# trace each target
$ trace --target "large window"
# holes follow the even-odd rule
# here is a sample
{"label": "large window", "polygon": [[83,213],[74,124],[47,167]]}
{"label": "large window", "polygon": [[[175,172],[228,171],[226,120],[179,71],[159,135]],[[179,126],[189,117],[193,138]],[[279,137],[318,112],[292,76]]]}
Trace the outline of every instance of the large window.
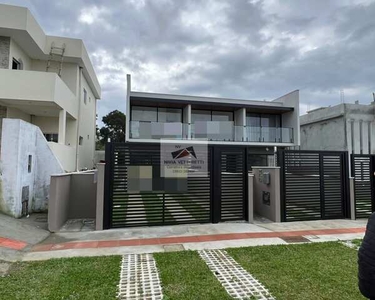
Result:
{"label": "large window", "polygon": [[264,114],[248,113],[246,117],[246,125],[252,127],[273,127],[271,128],[277,127],[275,128],[281,127],[281,117],[280,115],[272,114]]}
{"label": "large window", "polygon": [[170,108],[158,108],[158,122],[168,123],[175,122],[182,122],[182,109]]}
{"label": "large window", "polygon": [[219,111],[212,111],[212,121],[233,121],[233,112]]}
{"label": "large window", "polygon": [[192,110],[192,112],[191,119],[193,124],[197,121],[233,121],[233,112],[221,111],[200,110]]}
{"label": "large window", "polygon": [[191,121],[193,124],[198,121],[211,121],[211,111],[207,110],[192,110],[191,113]]}
{"label": "large window", "polygon": [[137,106],[133,106],[131,110],[131,120],[134,121],[156,122],[157,122],[157,108],[155,107],[147,107]]}
{"label": "large window", "polygon": [[182,109],[176,108],[166,108],[150,107],[136,106],[132,106],[131,113],[131,121],[152,122],[169,123],[178,122],[182,122]]}

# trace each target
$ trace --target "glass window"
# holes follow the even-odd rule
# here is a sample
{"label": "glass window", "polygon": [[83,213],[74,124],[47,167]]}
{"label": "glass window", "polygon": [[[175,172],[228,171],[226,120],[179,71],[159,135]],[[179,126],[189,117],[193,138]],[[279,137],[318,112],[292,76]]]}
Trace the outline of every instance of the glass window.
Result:
{"label": "glass window", "polygon": [[20,70],[21,68],[21,63],[17,60],[14,58],[13,57],[12,64],[12,69],[15,70]]}
{"label": "glass window", "polygon": [[175,122],[182,122],[182,110],[177,108],[158,108],[158,122],[166,123]]}
{"label": "glass window", "polygon": [[219,111],[212,111],[212,121],[233,121],[233,112]]}
{"label": "glass window", "polygon": [[261,126],[264,127],[280,127],[280,115],[264,114],[262,114],[261,117]]}
{"label": "glass window", "polygon": [[155,107],[148,107],[136,106],[132,106],[131,111],[131,120],[134,121],[154,122],[157,122],[157,108]]}
{"label": "glass window", "polygon": [[260,127],[261,123],[261,121],[260,114],[250,113],[248,113],[246,117],[246,124],[247,126],[256,127]]}
{"label": "glass window", "polygon": [[57,143],[58,141],[58,134],[54,134],[46,133],[44,135],[47,141],[49,142],[53,142]]}
{"label": "glass window", "polygon": [[193,125],[196,121],[211,121],[211,111],[207,110],[192,110],[191,115],[191,121]]}

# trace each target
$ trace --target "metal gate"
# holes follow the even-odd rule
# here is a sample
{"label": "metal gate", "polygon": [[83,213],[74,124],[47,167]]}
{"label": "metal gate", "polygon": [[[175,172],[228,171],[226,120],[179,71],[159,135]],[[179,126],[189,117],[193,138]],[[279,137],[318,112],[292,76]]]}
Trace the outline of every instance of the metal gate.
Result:
{"label": "metal gate", "polygon": [[[202,223],[211,222],[211,164],[208,164],[208,171],[204,174],[191,175],[182,183],[188,185],[181,189],[181,181],[162,178],[160,174],[160,144],[108,143],[106,147],[106,167],[104,221],[104,228],[115,228],[137,226],[166,225],[171,224]],[[208,155],[209,162],[211,159],[209,150]],[[178,191],[185,190],[185,192]]]}
{"label": "metal gate", "polygon": [[362,155],[351,154],[351,174],[354,179],[355,208],[356,218],[368,218],[375,210],[375,195],[374,186],[375,182],[374,178],[375,174],[375,155]]}
{"label": "metal gate", "polygon": [[215,184],[214,197],[214,209],[218,221],[227,221],[246,220],[246,198],[247,192],[246,175],[247,177],[246,162],[246,148],[240,147],[214,147],[214,180]]}
{"label": "metal gate", "polygon": [[348,175],[347,152],[313,151],[306,151],[286,150],[281,152],[279,157],[281,168],[281,177],[282,221],[297,221],[327,219],[344,218],[349,217],[349,196]]}
{"label": "metal gate", "polygon": [[145,226],[217,222],[240,220],[246,220],[247,204],[247,166],[246,147],[240,147],[208,146],[208,167],[206,173],[189,174],[187,180],[180,181],[161,177],[160,172],[160,144],[126,143],[108,143],[106,147],[105,203],[104,208],[104,229],[137,226]]}

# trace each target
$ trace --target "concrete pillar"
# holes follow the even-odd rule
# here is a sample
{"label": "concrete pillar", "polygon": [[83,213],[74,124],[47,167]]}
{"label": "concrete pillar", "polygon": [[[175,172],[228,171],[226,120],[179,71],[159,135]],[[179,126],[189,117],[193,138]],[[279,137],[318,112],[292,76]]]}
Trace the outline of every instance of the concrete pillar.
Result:
{"label": "concrete pillar", "polygon": [[354,181],[355,179],[351,177],[349,180],[350,186],[349,184],[350,190],[350,207],[351,219],[354,220],[356,219],[355,199],[354,185]]}
{"label": "concrete pillar", "polygon": [[65,145],[66,139],[66,110],[62,109],[59,113],[59,126],[58,139],[58,143],[61,144]]}
{"label": "concrete pillar", "polygon": [[254,190],[253,188],[254,174],[248,174],[248,223],[254,223]]}
{"label": "concrete pillar", "polygon": [[189,104],[183,108],[183,133],[187,135],[187,139],[191,140],[191,105]]}
{"label": "concrete pillar", "polygon": [[103,226],[104,200],[105,170],[105,163],[98,163],[97,166],[97,172],[96,177],[97,181],[96,206],[96,230],[103,230]]}

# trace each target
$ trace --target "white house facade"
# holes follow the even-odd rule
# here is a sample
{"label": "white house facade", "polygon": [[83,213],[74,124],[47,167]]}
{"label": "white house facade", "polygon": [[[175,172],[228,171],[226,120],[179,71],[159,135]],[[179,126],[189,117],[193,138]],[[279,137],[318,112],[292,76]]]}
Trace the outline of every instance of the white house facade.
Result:
{"label": "white house facade", "polygon": [[85,47],[82,40],[62,37],[47,36],[27,8],[4,5],[0,5],[0,120],[4,118],[20,119],[39,127],[45,136],[52,150],[66,171],[73,171],[93,167],[95,144],[96,110],[96,102],[100,97],[101,91],[99,83]]}
{"label": "white house facade", "polygon": [[27,8],[0,4],[0,211],[18,217],[34,211],[48,210],[49,187],[51,174],[56,174],[94,168],[96,125],[96,107],[101,95],[101,88],[83,41],[78,39],[46,35],[35,19]]}

